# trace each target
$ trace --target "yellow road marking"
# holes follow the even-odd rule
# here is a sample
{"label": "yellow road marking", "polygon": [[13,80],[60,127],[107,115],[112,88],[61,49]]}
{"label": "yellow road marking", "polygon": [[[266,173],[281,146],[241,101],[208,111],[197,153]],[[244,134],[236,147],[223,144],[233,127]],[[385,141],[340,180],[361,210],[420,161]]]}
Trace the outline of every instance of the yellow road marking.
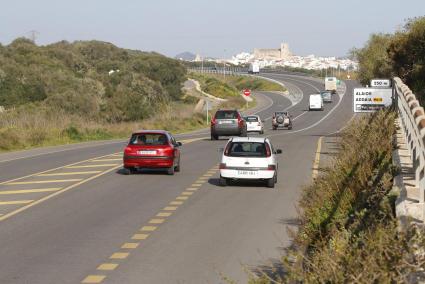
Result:
{"label": "yellow road marking", "polygon": [[100,283],[107,277],[104,275],[89,275],[80,283],[91,284]]}
{"label": "yellow road marking", "polygon": [[100,162],[115,161],[121,161],[124,159],[120,158],[113,158],[109,159],[102,159],[94,160],[90,160],[90,162]]}
{"label": "yellow road marking", "polygon": [[156,215],[158,217],[168,217],[172,215],[172,213],[166,212],[161,212]]}
{"label": "yellow road marking", "polygon": [[123,249],[136,249],[139,245],[139,243],[125,243],[120,247]]}
{"label": "yellow road marking", "polygon": [[209,178],[213,176],[213,174],[204,174],[203,177],[205,177]]}
{"label": "yellow road marking", "polygon": [[99,265],[97,269],[97,270],[110,271],[115,270],[118,266],[118,264],[116,263],[102,263],[104,264]]}
{"label": "yellow road marking", "polygon": [[197,179],[199,180],[207,180],[210,178],[208,177],[202,176]]}
{"label": "yellow road marking", "polygon": [[5,184],[8,185],[19,185],[32,184],[36,184],[53,183],[71,182],[81,181],[83,179],[67,179],[63,180],[51,180],[35,181],[17,182],[12,182]]}
{"label": "yellow road marking", "polygon": [[0,195],[18,194],[34,193],[51,192],[57,191],[61,189],[62,188],[45,188],[43,189],[26,189],[16,190],[0,191]]}
{"label": "yellow road marking", "polygon": [[64,167],[67,169],[76,169],[85,168],[89,168],[106,167],[117,166],[120,164],[100,164],[96,165],[84,165],[76,166],[72,166]]}
{"label": "yellow road marking", "polygon": [[186,196],[180,196],[175,199],[177,200],[186,200],[189,198]]}
{"label": "yellow road marking", "polygon": [[0,201],[0,205],[18,205],[31,203],[35,200],[20,200],[16,201]]}
{"label": "yellow road marking", "polygon": [[110,172],[116,169],[122,165],[117,165],[119,166],[114,167],[96,175],[88,178],[79,182],[69,186],[61,190],[55,192],[49,195],[37,200],[32,203],[25,206],[19,208],[0,217],[0,221],[3,221],[17,214],[30,208],[58,195],[78,186]]}
{"label": "yellow road marking", "polygon": [[181,140],[180,142],[183,144],[187,144],[198,141],[205,139],[207,137],[200,137],[202,138],[197,138],[189,139]]}
{"label": "yellow road marking", "polygon": [[196,191],[200,188],[193,187],[195,188],[188,188],[185,190],[192,191]]}
{"label": "yellow road marking", "polygon": [[36,175],[39,177],[58,176],[71,175],[81,175],[94,174],[102,172],[100,171],[87,171],[83,172],[70,172],[58,173],[44,174]]}
{"label": "yellow road marking", "polygon": [[321,136],[318,140],[317,148],[315,156],[315,161],[314,159],[313,167],[312,178],[315,179],[317,178],[318,174],[319,166],[320,162],[320,158],[321,148],[323,136]]}
{"label": "yellow road marking", "polygon": [[184,203],[181,201],[173,201],[168,204],[172,205],[181,205]]}
{"label": "yellow road marking", "polygon": [[106,157],[110,155],[110,154],[108,155],[100,156],[98,157],[85,160],[62,166],[56,168],[43,171],[35,173],[21,177],[6,181],[2,182],[0,182],[0,185],[9,183],[15,181],[24,179],[30,177],[45,173],[51,172],[57,170],[73,166],[96,159]]}
{"label": "yellow road marking", "polygon": [[191,187],[198,187],[202,186],[202,183],[194,183],[196,184],[192,184]]}
{"label": "yellow road marking", "polygon": [[162,219],[151,219],[149,222],[149,224],[161,224],[166,220]]}
{"label": "yellow road marking", "polygon": [[112,259],[124,259],[128,257],[129,255],[129,253],[124,253],[118,252],[120,253],[115,253],[110,256],[109,258]]}
{"label": "yellow road marking", "polygon": [[179,207],[172,206],[168,206],[166,207],[162,210],[169,211],[174,211]]}
{"label": "yellow road marking", "polygon": [[189,196],[190,196],[194,193],[193,192],[189,192],[185,191],[187,192],[182,192],[182,195]]}
{"label": "yellow road marking", "polygon": [[147,231],[151,232],[156,230],[158,228],[155,226],[144,226],[139,230],[143,231]]}
{"label": "yellow road marking", "polygon": [[133,240],[144,240],[150,235],[148,234],[134,234],[132,237]]}

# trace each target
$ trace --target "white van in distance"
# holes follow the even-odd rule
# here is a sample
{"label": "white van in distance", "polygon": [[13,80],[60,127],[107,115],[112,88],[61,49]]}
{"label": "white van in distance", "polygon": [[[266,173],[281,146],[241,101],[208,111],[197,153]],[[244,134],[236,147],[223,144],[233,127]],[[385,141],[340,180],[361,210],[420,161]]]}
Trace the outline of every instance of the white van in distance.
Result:
{"label": "white van in distance", "polygon": [[311,94],[309,98],[309,110],[323,110],[323,99],[321,95],[322,94]]}

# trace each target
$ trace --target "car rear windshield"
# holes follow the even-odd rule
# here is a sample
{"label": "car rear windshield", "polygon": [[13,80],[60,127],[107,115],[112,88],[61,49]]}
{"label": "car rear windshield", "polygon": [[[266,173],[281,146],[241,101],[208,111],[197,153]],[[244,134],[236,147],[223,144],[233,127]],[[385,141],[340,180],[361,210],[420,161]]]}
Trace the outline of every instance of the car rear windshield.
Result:
{"label": "car rear windshield", "polygon": [[141,134],[133,134],[130,140],[130,145],[166,145],[168,144],[168,140],[166,135],[162,134],[150,133],[145,133]]}
{"label": "car rear windshield", "polygon": [[238,113],[235,111],[217,111],[215,117],[217,119],[237,119],[238,117]]}
{"label": "car rear windshield", "polygon": [[225,155],[229,156],[234,157],[267,157],[267,154],[266,147],[265,143],[255,142],[231,142],[226,149]]}
{"label": "car rear windshield", "polygon": [[254,116],[249,116],[244,119],[248,122],[258,122],[258,117]]}

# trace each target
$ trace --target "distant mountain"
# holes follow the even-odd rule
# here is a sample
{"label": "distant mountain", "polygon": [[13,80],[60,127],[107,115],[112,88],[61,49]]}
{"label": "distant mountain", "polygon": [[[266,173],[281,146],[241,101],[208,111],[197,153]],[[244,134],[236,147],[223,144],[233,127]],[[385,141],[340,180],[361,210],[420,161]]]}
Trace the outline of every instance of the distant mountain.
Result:
{"label": "distant mountain", "polygon": [[175,60],[176,59],[187,61],[191,61],[195,60],[196,56],[196,55],[190,52],[183,52],[178,54],[175,56]]}

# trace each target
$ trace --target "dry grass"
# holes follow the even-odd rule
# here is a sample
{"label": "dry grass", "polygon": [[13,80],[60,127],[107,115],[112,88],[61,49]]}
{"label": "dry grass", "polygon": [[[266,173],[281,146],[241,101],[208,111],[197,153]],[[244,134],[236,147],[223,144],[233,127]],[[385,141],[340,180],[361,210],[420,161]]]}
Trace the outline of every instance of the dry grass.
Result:
{"label": "dry grass", "polygon": [[394,197],[391,192],[395,170],[392,164],[392,136],[394,132],[394,113],[383,111],[359,119],[351,124],[342,135],[340,141],[340,150],[332,166],[311,185],[305,188],[300,203],[301,210],[299,231],[295,235],[294,246],[282,262],[283,272],[276,275],[262,274],[259,279],[253,279],[251,283],[292,283],[296,282],[309,283],[406,283],[419,271],[425,268],[425,255],[422,249],[425,245],[425,230],[412,227],[405,232],[398,232],[397,221],[394,216]]}
{"label": "dry grass", "polygon": [[139,122],[108,123],[85,119],[81,117],[68,115],[62,112],[57,113],[43,109],[10,110],[0,114],[0,151],[6,151],[30,148],[40,146],[57,145],[85,141],[111,139],[114,138],[127,138],[135,129],[165,129],[177,133],[197,129],[201,127],[205,127],[205,119],[203,115],[193,113],[194,105],[182,104],[174,104],[169,106],[153,117]]}

